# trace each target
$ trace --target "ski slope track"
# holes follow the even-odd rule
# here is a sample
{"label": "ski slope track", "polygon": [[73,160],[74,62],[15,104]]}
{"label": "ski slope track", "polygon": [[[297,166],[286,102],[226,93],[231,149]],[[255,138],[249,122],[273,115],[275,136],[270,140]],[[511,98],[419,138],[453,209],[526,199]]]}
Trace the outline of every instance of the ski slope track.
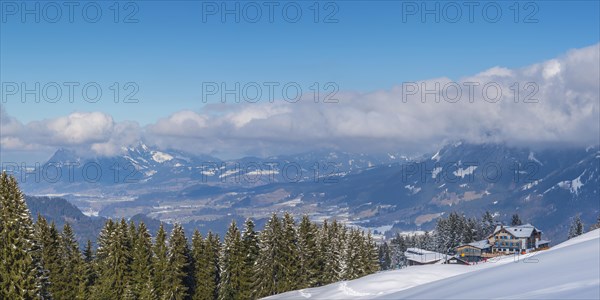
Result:
{"label": "ski slope track", "polygon": [[567,241],[548,250],[520,256],[507,256],[495,261],[469,266],[440,264],[410,267],[400,270],[380,272],[354,280],[335,283],[326,286],[293,291],[269,297],[265,299],[600,299],[600,228]]}

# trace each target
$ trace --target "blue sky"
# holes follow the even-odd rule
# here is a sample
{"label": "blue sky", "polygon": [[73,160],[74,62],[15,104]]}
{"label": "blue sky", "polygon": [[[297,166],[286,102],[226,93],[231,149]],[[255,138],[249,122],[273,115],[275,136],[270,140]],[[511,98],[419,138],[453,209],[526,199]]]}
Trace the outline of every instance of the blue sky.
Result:
{"label": "blue sky", "polygon": [[[123,147],[143,140],[158,147],[229,156],[281,154],[323,148],[334,148],[350,151],[388,151],[423,152],[451,140],[512,142],[521,145],[586,145],[599,143],[600,1],[481,2],[469,1],[358,1],[316,2],[187,1],[91,2],[82,2],[74,8],[71,22],[68,2],[2,1],[0,16],[1,146],[3,159],[44,160],[59,147],[73,148],[91,155],[113,155]],[[311,87],[317,81],[323,98],[325,83],[333,82],[338,89],[339,105],[295,104],[265,101],[265,94],[259,104],[234,104],[230,98],[225,106],[207,106],[202,100],[202,87],[204,82],[225,83],[229,86],[254,82],[262,85],[266,82],[297,83],[309,97]],[[505,90],[503,103],[400,103],[402,82],[459,82],[472,79],[500,82]],[[62,94],[57,103],[35,102],[31,96],[21,97],[24,83],[29,90],[36,85],[59,84]],[[516,81],[522,90],[529,81],[538,86],[539,104],[511,103],[510,94]],[[100,100],[92,104],[80,97],[83,86],[93,82],[103,91]],[[239,23],[232,14],[223,15],[223,8],[233,10],[239,4]],[[68,100],[68,82],[75,82],[73,103]],[[136,103],[123,103],[124,96],[135,91]],[[118,83],[119,99],[114,103],[114,83]],[[297,16],[295,8],[302,12],[296,23],[289,21]],[[255,7],[260,7],[262,15],[251,22],[256,16]],[[207,104],[219,103],[218,97],[211,97]],[[269,5],[273,5],[272,23],[269,16]]]}
{"label": "blue sky", "polygon": [[[152,1],[138,2],[137,23],[115,23],[108,3],[102,4],[103,16],[97,24],[86,23],[76,9],[74,23],[68,23],[65,15],[56,23],[20,21],[17,16],[7,16],[1,30],[1,76],[3,82],[99,82],[107,99],[94,104],[80,100],[73,103],[63,100],[58,103],[20,103],[11,97],[4,105],[8,113],[24,122],[60,116],[76,111],[100,111],[110,114],[117,120],[135,120],[144,126],[181,109],[198,110],[201,106],[201,82],[235,82],[294,81],[308,87],[312,82],[336,82],[341,90],[368,91],[387,89],[404,81],[441,77],[457,78],[496,66],[515,68],[555,57],[572,48],[578,48],[598,43],[599,35],[598,1],[545,1],[534,4],[540,9],[533,15],[537,23],[514,22],[513,2],[501,2],[502,16],[497,23],[486,22],[480,9],[476,8],[472,24],[466,16],[467,8],[463,6],[463,15],[457,23],[444,22],[442,13],[440,23],[434,23],[432,15],[423,23],[418,16],[408,16],[405,23],[402,19],[403,1],[337,1],[336,23],[313,22],[309,2],[302,2],[303,17],[295,25],[284,20],[279,10],[275,10],[275,23],[269,23],[265,15],[255,24],[246,22],[220,21],[219,16],[207,16],[207,23],[202,22],[202,1]],[[116,104],[110,100],[108,87],[114,82],[124,83],[134,81],[139,87],[137,104]],[[520,20],[534,9],[520,2]],[[431,9],[438,3],[441,11],[446,2],[425,2]],[[320,5],[321,17],[333,10]],[[121,6],[122,16],[132,10]],[[227,5],[236,5],[231,0]]]}

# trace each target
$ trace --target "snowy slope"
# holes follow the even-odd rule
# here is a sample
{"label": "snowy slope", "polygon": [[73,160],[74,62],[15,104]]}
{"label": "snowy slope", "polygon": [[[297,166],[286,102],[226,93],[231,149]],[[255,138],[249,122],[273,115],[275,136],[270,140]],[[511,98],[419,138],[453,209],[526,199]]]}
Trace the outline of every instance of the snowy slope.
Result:
{"label": "snowy slope", "polygon": [[545,251],[532,255],[521,256],[517,261],[512,257],[507,257],[494,263],[485,263],[474,266],[436,265],[410,267],[402,270],[382,272],[351,281],[335,283],[322,287],[289,292],[271,297],[267,299],[437,299],[488,299],[492,298],[529,299],[600,299],[600,230],[595,230]]}

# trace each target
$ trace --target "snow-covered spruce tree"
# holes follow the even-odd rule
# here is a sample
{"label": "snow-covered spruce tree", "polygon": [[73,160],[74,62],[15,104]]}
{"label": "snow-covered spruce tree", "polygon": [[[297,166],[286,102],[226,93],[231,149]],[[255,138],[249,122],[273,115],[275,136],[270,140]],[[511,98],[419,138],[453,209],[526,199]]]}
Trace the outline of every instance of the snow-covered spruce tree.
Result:
{"label": "snow-covered spruce tree", "polygon": [[191,243],[191,256],[193,264],[193,268],[194,288],[192,294],[192,299],[196,299],[198,296],[196,295],[198,291],[197,289],[204,283],[198,280],[201,272],[200,267],[201,269],[201,263],[203,259],[204,249],[205,247],[203,238],[201,234],[198,229],[194,229],[192,236]]}
{"label": "snow-covered spruce tree", "polygon": [[[436,242],[439,253],[446,253],[450,249],[452,249],[461,244],[466,242],[474,236],[470,233],[472,229],[468,225],[465,217],[455,212],[451,212],[447,218],[439,218],[436,227],[436,234],[437,238]],[[468,236],[464,235],[467,230],[469,232]]]}
{"label": "snow-covered spruce tree", "polygon": [[336,245],[338,256],[339,265],[338,268],[338,275],[337,279],[340,280],[344,279],[343,275],[344,271],[347,267],[346,262],[344,258],[344,252],[347,245],[348,237],[348,232],[349,230],[346,225],[340,222],[335,222],[335,219],[333,223],[337,223],[338,230],[334,233],[336,237],[334,245]]}
{"label": "snow-covered spruce tree", "polygon": [[137,230],[131,230],[131,224],[130,227],[130,233],[136,236],[132,239],[133,245],[131,269],[132,273],[131,282],[131,292],[134,298],[139,299],[146,299],[155,297],[152,283],[154,271],[152,261],[152,242],[150,232],[144,223],[140,221]]}
{"label": "snow-covered spruce tree", "polygon": [[275,294],[283,291],[285,283],[282,279],[284,278],[283,251],[282,239],[283,233],[282,224],[276,214],[272,214],[271,218],[267,222],[264,228],[259,234],[259,242],[260,251],[255,270],[256,277],[257,281],[255,285],[256,289],[253,298],[259,298]]}
{"label": "snow-covered spruce tree", "polygon": [[33,222],[23,196],[14,177],[8,176],[5,171],[0,176],[0,295],[0,299],[36,299],[41,298],[43,273],[38,253],[39,249],[36,242],[34,233]]}
{"label": "snow-covered spruce tree", "polygon": [[450,246],[452,249],[461,244],[466,242],[465,234],[467,225],[467,221],[464,215],[453,212],[449,216],[450,225],[452,229],[451,234],[452,232],[452,243]]}
{"label": "snow-covered spruce tree", "polygon": [[192,276],[192,266],[190,250],[185,235],[183,228],[180,224],[175,224],[169,239],[168,256],[168,266],[166,274],[166,283],[163,298],[174,300],[179,300],[188,299],[189,296],[194,283]]}
{"label": "snow-covered spruce tree", "polygon": [[477,224],[479,223],[477,219],[473,218],[465,219],[463,218],[464,222],[463,223],[462,240],[461,243],[470,243],[476,241],[478,236],[477,229],[478,225]]}
{"label": "snow-covered spruce tree", "polygon": [[284,269],[283,275],[284,281],[282,289],[285,291],[296,290],[299,286],[298,278],[300,274],[300,267],[298,257],[299,257],[298,238],[295,221],[287,211],[283,217],[282,223],[283,229],[283,235],[282,244],[283,246],[282,257]]}
{"label": "snow-covered spruce tree", "polygon": [[[407,245],[406,238],[398,233],[397,233],[390,243],[391,253],[391,263],[393,269],[398,269],[406,267],[406,258],[404,254],[408,247]],[[433,234],[432,239],[436,243],[437,236]]]}
{"label": "snow-covered spruce tree", "polygon": [[63,265],[61,249],[61,236],[53,220],[48,229],[46,238],[42,241],[43,245],[42,255],[45,268],[48,270],[48,278],[50,283],[49,290],[53,297],[60,297],[62,285],[62,279]]}
{"label": "snow-covered spruce tree", "polygon": [[[436,246],[438,252],[444,253],[450,246],[452,242],[451,232],[452,228],[450,226],[448,219],[442,217],[437,220],[435,232]],[[406,246],[409,247],[411,246]]]}
{"label": "snow-covered spruce tree", "polygon": [[318,283],[319,267],[319,260],[318,262],[319,255],[317,241],[317,233],[318,229],[316,225],[310,221],[308,216],[304,215],[299,225],[298,232],[298,240],[299,256],[300,268],[298,278],[298,288],[305,288],[317,285]]}
{"label": "snow-covered spruce tree", "polygon": [[207,267],[209,277],[206,283],[208,290],[213,292],[215,300],[218,296],[218,286],[221,279],[220,276],[220,272],[219,255],[221,247],[220,237],[216,234],[209,231],[208,235],[206,239],[206,251],[208,259],[208,269]]}
{"label": "snow-covered spruce tree", "polygon": [[128,224],[123,217],[118,224],[116,229],[115,236],[114,251],[115,255],[113,260],[115,268],[114,269],[115,283],[114,287],[116,292],[119,296],[125,295],[126,288],[130,285],[131,279],[132,246],[131,242],[132,240],[130,233]]}
{"label": "snow-covered spruce tree", "polygon": [[315,274],[312,278],[313,284],[310,286],[321,286],[327,284],[329,280],[325,276],[326,265],[325,261],[326,257],[326,254],[329,250],[329,245],[326,236],[323,232],[328,231],[322,228],[329,226],[326,220],[319,226],[318,224],[312,223],[315,228],[316,245],[315,256],[315,267],[314,272]]}
{"label": "snow-covered spruce tree", "polygon": [[79,286],[79,281],[81,278],[81,272],[83,268],[83,258],[81,253],[72,228],[68,223],[64,224],[60,240],[60,247],[61,271],[57,277],[56,275],[57,281],[51,283],[57,286],[53,296],[57,299],[74,299],[77,297],[77,293]]}
{"label": "snow-covered spruce tree", "polygon": [[568,238],[569,239],[576,237],[584,233],[584,226],[580,218],[580,214],[577,214],[573,219],[571,224],[570,226]]}
{"label": "snow-covered spruce tree", "polygon": [[165,231],[165,227],[163,223],[160,223],[152,248],[152,267],[154,270],[154,287],[156,295],[160,298],[166,293],[168,283],[167,280],[167,274],[169,271],[169,264],[167,244],[167,232]]}
{"label": "snow-covered spruce tree", "polygon": [[97,246],[95,264],[95,272],[97,276],[95,283],[92,288],[92,298],[97,299],[107,298],[110,297],[110,271],[111,267],[109,260],[112,255],[111,251],[114,233],[116,230],[116,225],[112,219],[108,219],[101,230],[97,240]]}
{"label": "snow-covered spruce tree", "polygon": [[322,227],[324,241],[328,246],[324,254],[325,266],[323,274],[326,283],[329,283],[339,281],[342,277],[343,273],[343,264],[344,238],[341,237],[343,231],[340,224],[335,219],[329,226],[325,226],[326,224]]}
{"label": "snow-covered spruce tree", "polygon": [[436,250],[435,237],[432,235],[427,231],[425,231],[425,233],[421,235],[414,235],[415,241],[416,241],[415,245],[419,248],[425,249],[427,250],[434,251]]}
{"label": "snow-covered spruce tree", "polygon": [[361,276],[365,273],[365,263],[361,254],[364,255],[362,249],[364,247],[362,238],[358,229],[350,229],[345,250],[344,258],[346,267],[344,271],[343,277],[348,280],[355,279]]}
{"label": "snow-covered spruce tree", "polygon": [[101,232],[98,242],[98,250],[96,255],[98,262],[98,278],[94,287],[95,298],[108,298],[112,299],[123,298],[125,294],[130,281],[131,255],[131,247],[128,226],[127,222],[123,218],[118,222],[114,222],[110,220],[107,222]]}
{"label": "snow-covered spruce tree", "polygon": [[473,241],[478,241],[486,238],[488,236],[484,236],[484,234],[481,220],[475,217],[468,219],[469,225],[470,226],[473,232]]}
{"label": "snow-covered spruce tree", "polygon": [[232,221],[225,236],[220,257],[220,268],[221,272],[219,286],[219,295],[218,299],[223,300],[232,299],[230,300],[242,299],[241,295],[244,279],[244,259],[243,246],[240,232],[235,221]]}
{"label": "snow-covered spruce tree", "polygon": [[59,241],[59,235],[53,224],[53,231],[51,232],[50,226],[45,218],[38,213],[37,220],[34,225],[34,232],[36,243],[40,249],[36,254],[38,260],[42,266],[40,279],[41,283],[41,297],[45,299],[51,299],[52,292],[49,283],[51,270],[57,270],[54,272],[60,272]]}
{"label": "snow-covered spruce tree", "polygon": [[480,236],[482,239],[487,237],[492,234],[495,228],[496,224],[496,222],[492,214],[488,211],[486,211],[482,217],[481,225],[482,229]]}
{"label": "snow-covered spruce tree", "polygon": [[242,244],[244,256],[244,259],[241,294],[241,299],[251,299],[253,294],[256,275],[255,274],[255,267],[259,254],[259,245],[258,234],[255,230],[255,223],[249,218],[245,221],[242,236]]}
{"label": "snow-covered spruce tree", "polygon": [[391,251],[388,243],[386,242],[385,242],[378,246],[378,254],[380,269],[383,270],[389,270],[391,267]]}
{"label": "snow-covered spruce tree", "polygon": [[168,282],[167,281],[167,273],[169,270],[168,261],[167,236],[163,223],[161,223],[157,232],[155,240],[152,248],[153,256],[152,263],[152,267],[154,271],[153,276],[153,285],[156,295],[160,298],[164,295],[167,289]]}
{"label": "snow-covered spruce tree", "polygon": [[363,231],[361,234],[362,243],[361,252],[361,259],[362,271],[360,276],[363,276],[377,272],[379,270],[379,266],[377,252],[377,246],[374,240],[370,231],[365,235]]}

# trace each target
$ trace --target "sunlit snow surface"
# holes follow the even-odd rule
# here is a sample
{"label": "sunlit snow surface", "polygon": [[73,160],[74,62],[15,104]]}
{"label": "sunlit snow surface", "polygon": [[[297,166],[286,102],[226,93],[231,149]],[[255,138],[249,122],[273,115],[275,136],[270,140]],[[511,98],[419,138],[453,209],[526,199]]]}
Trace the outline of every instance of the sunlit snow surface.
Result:
{"label": "sunlit snow surface", "polygon": [[600,299],[600,230],[595,230],[556,246],[549,250],[521,256],[517,259],[513,256],[505,257],[495,262],[489,262],[471,266],[451,265],[431,265],[410,267],[400,270],[382,272],[354,280],[335,283],[322,287],[294,291],[270,297],[267,299],[440,299]]}

